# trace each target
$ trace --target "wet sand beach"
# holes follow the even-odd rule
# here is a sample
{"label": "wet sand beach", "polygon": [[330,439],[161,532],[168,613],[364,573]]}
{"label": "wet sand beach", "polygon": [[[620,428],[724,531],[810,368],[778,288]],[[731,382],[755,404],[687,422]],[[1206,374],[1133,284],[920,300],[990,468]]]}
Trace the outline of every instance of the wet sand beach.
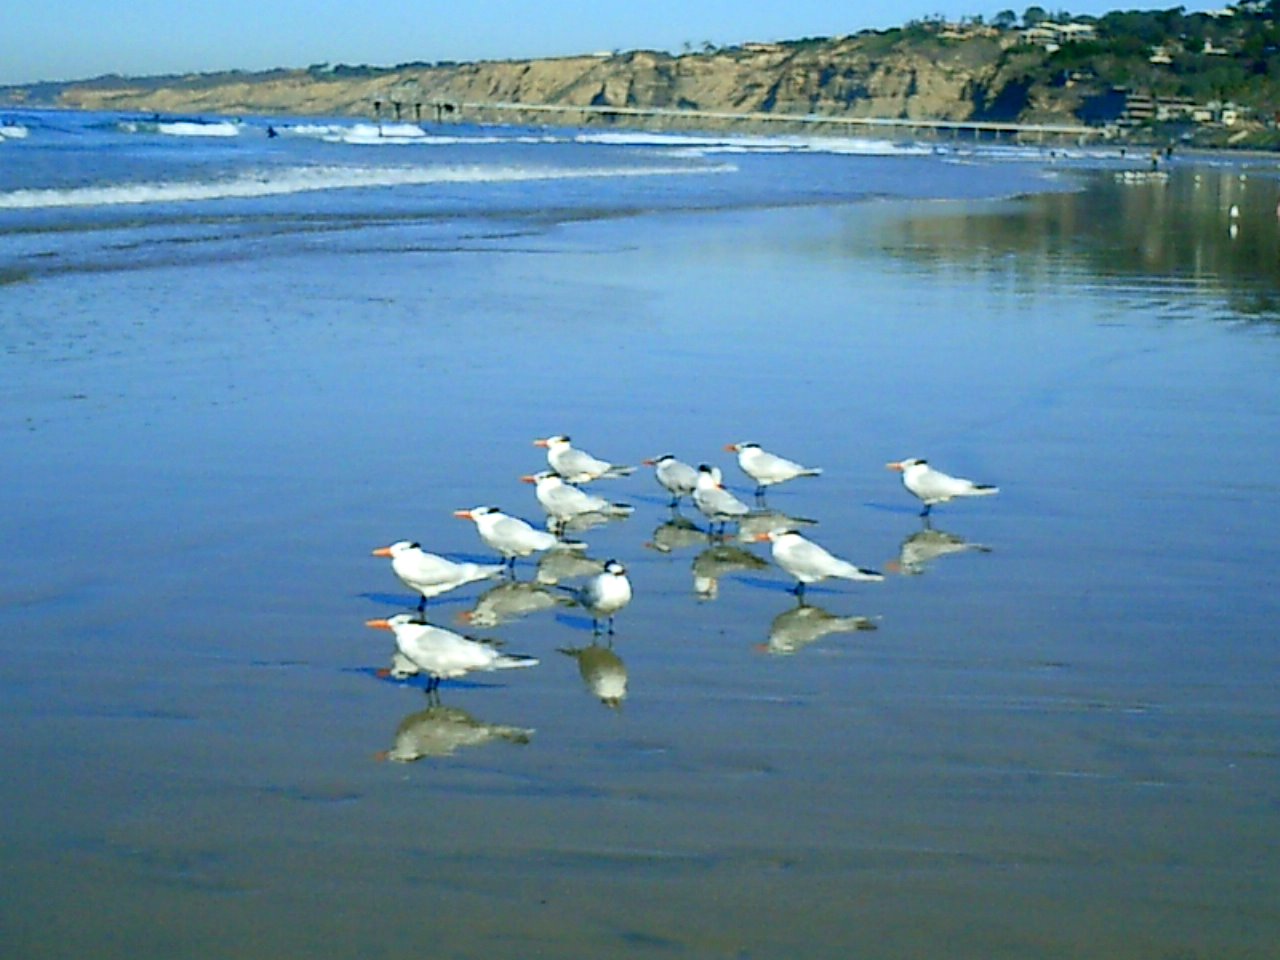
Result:
{"label": "wet sand beach", "polygon": [[[485,221],[440,244],[393,220],[299,248],[261,239],[250,260],[80,271],[6,286],[0,454],[7,476],[0,551],[4,777],[2,953],[15,957],[470,957],[1263,958],[1280,942],[1277,566],[1277,181],[1189,163],[1163,183],[1082,172],[1083,189],[998,201],[895,201]],[[711,544],[693,507],[674,517],[649,468],[590,489],[636,507],[633,516],[572,534],[626,564],[636,595],[604,639],[580,609],[556,605],[480,629],[459,622],[498,581],[468,586],[428,603],[431,622],[495,639],[539,666],[445,682],[433,708],[417,682],[377,677],[392,657],[389,635],[363,625],[417,603],[371,550],[405,537],[455,559],[494,559],[456,510],[489,503],[541,523],[527,474],[545,464],[533,439],[556,433],[627,465],[667,452],[722,468],[727,486],[751,502],[751,486],[723,445],[750,439],[824,472],[771,488],[765,500],[833,553],[887,573],[884,583],[823,582],[797,601],[763,543]],[[927,523],[886,463],[917,455],[1001,493],[937,506]],[[606,706],[591,689],[601,670],[626,673],[625,699]],[[415,732],[424,757],[400,763],[376,756]],[[536,581],[536,561],[519,561],[517,579]]]}

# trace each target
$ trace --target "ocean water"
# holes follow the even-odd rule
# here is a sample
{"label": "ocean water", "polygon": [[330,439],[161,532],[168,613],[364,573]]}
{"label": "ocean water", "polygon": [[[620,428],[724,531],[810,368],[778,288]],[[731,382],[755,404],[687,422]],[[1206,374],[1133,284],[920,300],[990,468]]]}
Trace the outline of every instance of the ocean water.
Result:
{"label": "ocean water", "polygon": [[[15,111],[0,118],[0,454],[6,489],[0,520],[1,953],[7,957],[633,957],[1264,958],[1280,943],[1280,705],[1276,702],[1280,317],[1280,164],[1176,155],[1160,169],[1121,151],[452,126],[420,128],[311,120],[265,122]],[[762,543],[710,540],[696,510],[671,511],[648,469],[591,488],[637,508],[630,518],[574,532],[592,557],[626,563],[636,594],[608,639],[527,559],[511,583],[475,584],[430,602],[429,619],[540,658],[537,667],[446,682],[433,706],[418,683],[378,677],[393,653],[389,635],[363,625],[416,603],[371,550],[405,537],[453,558],[489,559],[472,526],[451,513],[486,503],[542,523],[526,474],[544,464],[534,439],[557,433],[616,463],[667,453],[720,467],[731,490],[752,496],[725,443],[752,440],[825,471],[770,490],[766,502],[842,557],[886,571],[885,582],[816,584],[801,607]],[[1001,488],[998,496],[938,506],[928,523],[884,463],[911,456]]]}

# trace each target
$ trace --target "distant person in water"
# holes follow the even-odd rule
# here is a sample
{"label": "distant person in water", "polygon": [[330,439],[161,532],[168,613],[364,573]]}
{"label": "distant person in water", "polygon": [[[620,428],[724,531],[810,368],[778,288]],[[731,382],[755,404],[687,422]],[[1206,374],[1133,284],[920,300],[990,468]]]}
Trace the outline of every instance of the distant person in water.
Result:
{"label": "distant person in water", "polygon": [[278,132],[275,130],[274,126],[269,125],[267,129],[267,134],[268,138],[274,138],[278,136]]}

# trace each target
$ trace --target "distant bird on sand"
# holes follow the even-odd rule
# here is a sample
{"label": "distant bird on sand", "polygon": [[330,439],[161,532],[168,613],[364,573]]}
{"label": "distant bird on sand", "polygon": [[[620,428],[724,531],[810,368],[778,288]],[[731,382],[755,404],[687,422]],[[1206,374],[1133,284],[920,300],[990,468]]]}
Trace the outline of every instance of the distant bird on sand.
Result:
{"label": "distant bird on sand", "polygon": [[795,591],[798,597],[803,597],[805,586],[830,577],[834,577],[857,581],[880,581],[885,578],[878,571],[860,568],[849,562],[834,556],[825,549],[794,531],[782,530],[758,534],[757,539],[761,541],[771,541],[773,558],[781,568],[797,580]]}
{"label": "distant bird on sand", "polygon": [[923,502],[924,506],[920,516],[927,516],[934,504],[946,502],[958,497],[988,496],[998,493],[1000,488],[987,484],[977,484],[970,480],[954,477],[930,467],[925,459],[910,458],[886,464],[887,469],[902,472],[902,481],[907,490]]}
{"label": "distant bird on sand", "polygon": [[547,438],[535,439],[534,445],[547,448],[547,462],[552,470],[571,483],[579,484],[602,478],[624,477],[634,472],[635,467],[618,465],[601,460],[582,450],[574,448],[569,437],[565,435],[558,435]]}
{"label": "distant bird on sand", "polygon": [[741,442],[726,445],[726,450],[737,453],[739,467],[756,482],[755,496],[763,496],[766,487],[804,476],[817,476],[821,474],[821,468],[810,468],[762,449],[757,442]]}
{"label": "distant bird on sand", "polygon": [[500,669],[531,667],[539,662],[535,657],[502,654],[493,646],[427,623],[410,614],[402,613],[389,618],[369,620],[365,623],[369,627],[392,630],[398,651],[428,676],[427,692],[433,694],[442,679],[456,678],[474,671],[490,671]]}
{"label": "distant bird on sand", "polygon": [[606,620],[608,633],[613,634],[613,616],[632,600],[632,588],[623,564],[615,560],[607,560],[603,571],[592,578],[582,588],[560,587],[571,593],[579,604],[592,615],[594,632],[599,632],[599,621]]}
{"label": "distant bird on sand", "polygon": [[441,556],[423,551],[419,543],[402,540],[373,551],[371,555],[390,558],[393,572],[407,587],[422,595],[417,609],[423,610],[427,600],[468,583],[500,576],[505,570],[505,564],[457,563]]}
{"label": "distant bird on sand", "polygon": [[634,508],[626,504],[609,502],[603,498],[582,490],[564,480],[557,474],[551,471],[543,471],[536,474],[522,476],[521,481],[535,485],[537,499],[559,528],[574,519],[592,513],[607,517],[625,517],[634,512]]}
{"label": "distant bird on sand", "polygon": [[522,519],[510,516],[491,506],[482,506],[453,512],[455,517],[474,521],[481,539],[505,558],[509,567],[514,567],[516,558],[529,556],[535,552],[550,550],[558,547],[566,549],[585,549],[585,544],[561,540],[549,532],[536,529]]}
{"label": "distant bird on sand", "polygon": [[696,488],[698,473],[692,466],[679,460],[673,454],[665,454],[655,458],[642,460],[642,465],[655,467],[655,476],[659,484],[671,494],[670,506],[676,506],[682,496],[691,496]]}
{"label": "distant bird on sand", "polygon": [[715,469],[706,464],[701,464],[698,469],[698,479],[693,496],[694,505],[713,525],[717,523],[723,524],[739,520],[750,512],[750,507],[724,488]]}

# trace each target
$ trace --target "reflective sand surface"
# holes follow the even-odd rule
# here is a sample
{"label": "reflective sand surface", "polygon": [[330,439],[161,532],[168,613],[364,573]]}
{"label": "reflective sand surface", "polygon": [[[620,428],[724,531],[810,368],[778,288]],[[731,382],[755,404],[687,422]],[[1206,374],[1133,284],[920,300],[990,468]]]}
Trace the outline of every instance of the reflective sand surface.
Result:
{"label": "reflective sand surface", "polygon": [[[408,225],[372,229],[345,253],[264,251],[251,268],[192,266],[84,273],[5,288],[3,457],[7,492],[0,560],[5,776],[0,936],[10,957],[676,956],[1261,958],[1278,942],[1277,600],[1276,182],[1188,168],[1162,184],[1095,176],[1088,190],[987,205],[887,204],[639,216],[544,225],[521,236],[476,235],[452,250],[412,250]],[[631,463],[666,452],[715,464],[744,499],[751,489],[723,444],[751,439],[825,471],[769,491],[768,508],[813,521],[804,533],[849,560],[889,572],[885,583],[815,585],[800,610],[763,544],[707,541],[692,508],[676,524],[649,470],[592,489],[637,507],[632,517],[577,532],[594,559],[621,558],[636,589],[610,646],[577,609],[543,601],[536,563],[522,560],[505,598],[478,583],[429,604],[432,620],[540,657],[539,667],[445,684],[433,709],[417,685],[374,676],[392,662],[388,635],[362,624],[416,603],[370,550],[405,536],[452,557],[489,558],[473,527],[450,513],[487,502],[541,520],[526,474],[544,463],[531,440],[563,431],[604,458]],[[911,456],[1001,487],[1000,496],[936,507],[929,527],[884,462]],[[1243,206],[1232,238],[1226,200]]]}

